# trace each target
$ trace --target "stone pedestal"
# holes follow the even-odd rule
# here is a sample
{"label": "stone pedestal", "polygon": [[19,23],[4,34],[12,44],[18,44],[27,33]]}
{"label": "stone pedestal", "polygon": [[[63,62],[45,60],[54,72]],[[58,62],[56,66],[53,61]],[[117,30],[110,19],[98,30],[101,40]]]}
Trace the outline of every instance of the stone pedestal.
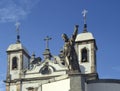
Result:
{"label": "stone pedestal", "polygon": [[85,91],[85,81],[83,76],[82,78],[82,75],[78,72],[73,73],[75,72],[71,72],[70,74],[69,72],[70,82],[70,90],[68,91]]}

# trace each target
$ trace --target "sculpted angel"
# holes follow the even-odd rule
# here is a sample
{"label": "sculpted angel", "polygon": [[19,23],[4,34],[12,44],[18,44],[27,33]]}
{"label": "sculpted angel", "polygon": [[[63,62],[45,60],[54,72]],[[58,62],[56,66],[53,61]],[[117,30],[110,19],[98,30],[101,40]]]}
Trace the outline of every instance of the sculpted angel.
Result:
{"label": "sculpted angel", "polygon": [[72,38],[68,38],[68,37],[66,34],[62,34],[62,37],[65,43],[64,44],[63,53],[65,58],[65,62],[68,67],[69,70],[79,70],[79,66],[78,62],[77,57],[74,46],[75,46],[75,40],[78,33],[78,24],[77,26],[76,24],[75,29],[71,37]]}

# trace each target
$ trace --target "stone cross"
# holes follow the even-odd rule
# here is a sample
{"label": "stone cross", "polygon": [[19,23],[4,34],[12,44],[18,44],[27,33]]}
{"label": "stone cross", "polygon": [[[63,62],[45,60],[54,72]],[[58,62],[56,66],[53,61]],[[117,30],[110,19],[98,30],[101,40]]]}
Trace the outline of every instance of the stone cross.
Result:
{"label": "stone cross", "polygon": [[17,43],[20,43],[20,38],[19,31],[20,23],[18,22],[16,22],[15,26],[16,26],[17,38]]}
{"label": "stone cross", "polygon": [[84,24],[86,24],[86,15],[88,11],[84,9],[82,12],[84,20]]}
{"label": "stone cross", "polygon": [[16,27],[17,35],[19,35],[19,31],[20,23],[18,22],[17,21],[15,25]]}
{"label": "stone cross", "polygon": [[49,40],[53,39],[48,36],[43,40],[46,41],[46,47],[48,50],[49,46]]}

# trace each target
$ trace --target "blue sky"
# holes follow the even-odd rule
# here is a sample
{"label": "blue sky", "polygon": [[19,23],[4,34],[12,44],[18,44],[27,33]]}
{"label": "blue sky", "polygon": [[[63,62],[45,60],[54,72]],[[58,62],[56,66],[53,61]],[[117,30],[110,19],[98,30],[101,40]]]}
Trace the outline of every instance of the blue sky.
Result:
{"label": "blue sky", "polygon": [[20,0],[1,0],[0,5],[0,42],[1,40],[0,47],[0,62],[1,60],[0,67],[0,89],[4,85],[1,81],[5,79],[5,75],[7,67],[7,57],[6,50],[9,45],[16,42],[16,29],[15,24],[18,20],[21,24],[20,28],[21,42],[29,51],[31,55],[34,51],[35,52],[37,57],[38,56],[43,57],[42,54],[45,48],[45,43],[43,40],[47,35],[53,38],[50,42],[50,48],[51,52],[54,56],[59,54],[59,50],[61,49],[63,45],[63,41],[61,37],[61,33],[65,33],[69,36],[73,33],[74,25],[77,24],[79,25],[79,33],[82,32],[83,28],[83,18],[81,13],[83,9],[87,9],[88,10],[87,19],[88,31],[93,33],[93,34],[96,39],[98,48],[97,55],[97,69],[100,78],[107,78],[120,79],[120,52],[119,54],[120,48],[120,40],[119,42],[120,36],[120,4],[119,6],[120,2],[119,0],[33,0]]}

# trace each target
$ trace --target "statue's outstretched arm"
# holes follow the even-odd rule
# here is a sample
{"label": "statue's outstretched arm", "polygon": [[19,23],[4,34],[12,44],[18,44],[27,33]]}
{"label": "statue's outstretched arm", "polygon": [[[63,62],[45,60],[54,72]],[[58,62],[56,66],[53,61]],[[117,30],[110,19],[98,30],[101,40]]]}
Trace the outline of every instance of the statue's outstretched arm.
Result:
{"label": "statue's outstretched arm", "polygon": [[76,25],[74,31],[72,35],[72,39],[74,42],[78,33],[78,27],[80,26]]}

